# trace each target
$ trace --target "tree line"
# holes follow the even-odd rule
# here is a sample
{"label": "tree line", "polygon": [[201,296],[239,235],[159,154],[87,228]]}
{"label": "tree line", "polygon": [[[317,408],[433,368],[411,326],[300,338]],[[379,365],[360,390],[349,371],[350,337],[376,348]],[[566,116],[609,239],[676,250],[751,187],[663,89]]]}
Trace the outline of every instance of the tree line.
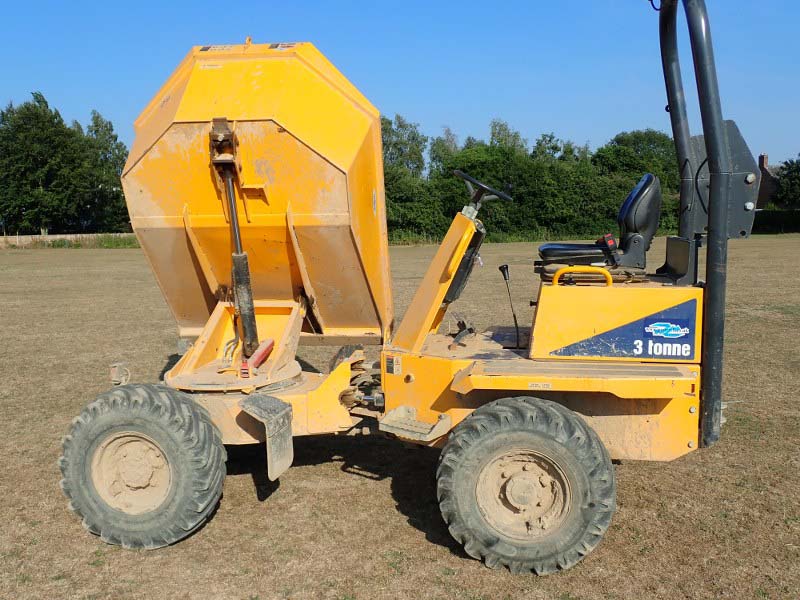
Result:
{"label": "tree line", "polygon": [[[661,179],[663,199],[660,226],[661,233],[677,231],[679,203],[679,177],[674,145],[670,135],[651,129],[622,132],[593,152],[589,148],[544,132],[532,144],[504,121],[497,118],[491,122],[488,141],[467,137],[461,144],[453,131],[445,127],[439,137],[427,138],[416,125],[397,114],[393,119],[382,117],[383,148],[389,231],[395,240],[441,237],[454,214],[465,204],[466,194],[463,183],[452,176],[452,170],[459,169],[494,187],[507,191],[513,198],[513,203],[494,202],[484,205],[482,218],[489,224],[489,239],[516,240],[591,237],[617,230],[616,218],[622,202],[643,173],[651,172]],[[779,208],[800,208],[800,159],[784,162],[778,173],[779,184],[774,203]]]}
{"label": "tree line", "polygon": [[77,121],[67,124],[58,111],[50,106],[42,93],[34,92],[31,100],[18,105],[9,104],[0,114],[0,223],[4,234],[29,233],[69,233],[116,232],[129,230],[129,221],[121,188],[120,178],[127,155],[127,147],[118,139],[111,122],[105,119],[96,111],[91,112],[90,121],[85,128]]}
{"label": "tree line", "polygon": [[[652,129],[623,132],[595,151],[550,133],[541,134],[532,144],[500,118],[491,121],[488,141],[467,136],[463,141],[447,126],[437,137],[426,137],[417,125],[397,114],[393,119],[381,117],[388,227],[394,242],[440,238],[467,199],[463,183],[451,174],[457,168],[513,196],[513,203],[489,202],[482,211],[492,240],[590,237],[617,230],[616,217],[620,204],[644,172],[652,172],[661,179],[664,198],[660,226],[663,232],[677,229],[679,179],[672,137]],[[75,120],[69,125],[38,91],[31,100],[0,110],[0,225],[4,234],[29,233],[81,233],[130,231],[130,226],[119,179],[127,157],[127,147],[119,140],[112,123],[93,110],[86,128]],[[780,170],[776,204],[783,208],[800,208],[800,157],[785,162]]]}

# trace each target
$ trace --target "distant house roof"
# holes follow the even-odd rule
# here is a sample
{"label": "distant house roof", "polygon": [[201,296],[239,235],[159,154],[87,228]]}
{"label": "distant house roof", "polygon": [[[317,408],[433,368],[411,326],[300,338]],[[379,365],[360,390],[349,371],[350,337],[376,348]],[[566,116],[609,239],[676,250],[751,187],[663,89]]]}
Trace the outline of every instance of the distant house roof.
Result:
{"label": "distant house roof", "polygon": [[768,156],[765,152],[758,156],[758,164],[761,175],[761,180],[757,204],[757,208],[764,208],[768,203],[772,201],[777,189],[778,180],[777,175],[780,165],[769,165]]}
{"label": "distant house roof", "polygon": [[781,165],[777,164],[769,164],[768,157],[766,153],[759,154],[758,161],[759,168],[763,174],[767,174],[773,177],[777,177],[778,170],[780,169]]}

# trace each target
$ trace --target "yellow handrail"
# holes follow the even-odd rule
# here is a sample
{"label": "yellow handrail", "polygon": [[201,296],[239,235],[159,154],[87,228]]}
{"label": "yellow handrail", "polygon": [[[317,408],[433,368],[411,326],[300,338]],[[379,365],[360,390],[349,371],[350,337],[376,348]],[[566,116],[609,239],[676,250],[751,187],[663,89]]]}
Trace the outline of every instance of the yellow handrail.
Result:
{"label": "yellow handrail", "polygon": [[564,267],[558,270],[553,277],[552,285],[557,285],[560,278],[563,274],[572,273],[586,273],[604,275],[607,288],[613,285],[613,278],[609,271],[605,268],[592,266],[567,266],[569,267]]}

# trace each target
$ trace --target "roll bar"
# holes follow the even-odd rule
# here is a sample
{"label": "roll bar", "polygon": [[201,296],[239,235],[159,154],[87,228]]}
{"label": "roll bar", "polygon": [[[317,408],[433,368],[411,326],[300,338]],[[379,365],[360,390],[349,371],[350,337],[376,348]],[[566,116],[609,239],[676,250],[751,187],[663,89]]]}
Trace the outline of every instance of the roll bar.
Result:
{"label": "roll bar", "polygon": [[[706,276],[704,299],[700,433],[701,445],[710,446],[719,439],[721,416],[721,392],[722,380],[728,231],[727,226],[730,182],[732,167],[725,124],[723,118],[707,10],[704,0],[682,0],[688,24],[710,181],[708,206]],[[702,166],[692,162],[698,159],[692,154],[686,105],[677,46],[677,11],[679,0],[663,0],[660,9],[660,44],[670,117],[681,178],[681,215],[679,236],[687,238],[699,237],[686,203],[691,202],[695,192],[692,179]]]}

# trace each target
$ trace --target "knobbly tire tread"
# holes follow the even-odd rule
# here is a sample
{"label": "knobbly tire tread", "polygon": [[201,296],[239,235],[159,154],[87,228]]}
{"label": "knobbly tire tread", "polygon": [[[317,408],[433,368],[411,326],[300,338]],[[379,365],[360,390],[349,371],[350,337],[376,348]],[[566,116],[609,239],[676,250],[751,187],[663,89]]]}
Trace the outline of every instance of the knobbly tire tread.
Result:
{"label": "knobbly tire tread", "polygon": [[[185,394],[163,385],[149,384],[129,384],[116,387],[101,394],[74,419],[62,442],[63,451],[58,463],[62,474],[60,485],[69,502],[69,508],[80,517],[85,528],[108,543],[130,548],[154,549],[172,544],[186,537],[203,525],[215,511],[221,496],[226,470],[226,451],[219,432],[208,412]],[[103,427],[106,420],[113,425],[114,419],[119,423],[116,428],[125,427],[130,423],[130,429],[148,434],[148,427],[156,427],[161,435],[165,435],[179,452],[169,457],[172,472],[181,471],[175,478],[179,483],[171,486],[170,496],[165,504],[146,514],[149,523],[137,523],[135,517],[114,509],[103,502],[87,478],[91,459],[89,449],[103,437],[93,437],[96,428]],[[127,519],[130,527],[118,525]]]}
{"label": "knobbly tire tread", "polygon": [[[437,470],[437,496],[442,514],[451,534],[464,548],[469,555],[484,562],[490,568],[506,567],[513,573],[533,573],[543,575],[570,568],[595,548],[608,528],[616,507],[616,485],[613,465],[607,451],[595,432],[582,418],[562,405],[546,400],[530,397],[510,397],[489,403],[477,409],[454,429],[440,455]],[[531,547],[518,547],[515,557],[494,550],[499,546],[504,546],[499,533],[490,528],[482,517],[464,510],[464,503],[455,498],[455,481],[468,459],[474,464],[480,457],[479,443],[491,436],[500,436],[509,432],[529,432],[548,438],[566,448],[579,463],[589,481],[588,498],[584,498],[580,512],[584,517],[579,539],[565,540],[567,544],[558,552],[542,556]],[[479,454],[475,456],[470,454],[473,450]],[[486,542],[494,538],[494,544]]]}

